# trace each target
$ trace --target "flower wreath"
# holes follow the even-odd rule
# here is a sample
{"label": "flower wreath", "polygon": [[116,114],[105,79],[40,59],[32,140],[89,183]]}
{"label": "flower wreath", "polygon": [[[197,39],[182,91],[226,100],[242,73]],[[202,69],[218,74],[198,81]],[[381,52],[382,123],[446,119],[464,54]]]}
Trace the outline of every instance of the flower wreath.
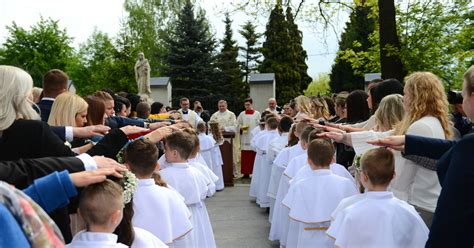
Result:
{"label": "flower wreath", "polygon": [[136,177],[132,172],[128,171],[124,172],[121,174],[124,176],[123,181],[123,189],[124,187],[123,196],[123,200],[124,204],[128,204],[132,199],[137,187],[138,183],[138,181]]}

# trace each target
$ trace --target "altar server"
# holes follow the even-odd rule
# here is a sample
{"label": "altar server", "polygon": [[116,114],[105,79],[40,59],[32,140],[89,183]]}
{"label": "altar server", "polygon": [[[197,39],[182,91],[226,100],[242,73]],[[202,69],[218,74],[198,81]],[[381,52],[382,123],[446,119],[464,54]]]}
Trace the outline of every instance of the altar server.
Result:
{"label": "altar server", "polygon": [[289,209],[289,216],[290,222],[285,247],[334,247],[334,241],[325,234],[330,224],[331,214],[336,208],[340,201],[345,198],[354,195],[358,193],[355,184],[349,180],[332,173],[329,167],[333,159],[335,149],[331,141],[324,139],[315,139],[309,144],[307,149],[308,157],[307,162],[311,167],[312,173],[299,181],[293,182],[287,194],[281,204]]}
{"label": "altar server", "polygon": [[212,228],[204,201],[208,191],[208,186],[211,182],[197,169],[189,165],[187,161],[194,147],[194,140],[190,135],[182,131],[178,131],[165,138],[165,153],[166,161],[172,165],[160,171],[161,176],[168,184],[179,192],[184,198],[186,203],[192,214],[191,221],[193,225],[193,230],[190,234],[191,243],[193,247],[216,247]]}
{"label": "altar server", "polygon": [[158,150],[155,144],[145,139],[138,139],[129,144],[125,150],[124,157],[126,166],[135,174],[138,179],[138,183],[137,188],[133,197],[133,203],[134,215],[132,221],[134,226],[145,229],[153,234],[168,245],[175,247],[190,245],[186,238],[193,228],[190,220],[191,214],[186,205],[182,196],[174,190],[167,187],[160,179],[160,175],[156,172],[154,172],[158,155]]}
{"label": "altar server", "polygon": [[[413,206],[395,197],[392,192],[387,191],[388,186],[395,175],[394,167],[395,165],[393,153],[385,148],[380,148],[366,151],[361,160],[361,166],[360,181],[366,189],[365,197],[358,197],[357,201],[344,209],[337,214],[333,215],[335,218],[326,234],[335,240],[335,245],[341,247],[424,247],[428,237],[429,230]],[[346,199],[339,204],[347,205]],[[351,196],[347,201],[354,202]]]}

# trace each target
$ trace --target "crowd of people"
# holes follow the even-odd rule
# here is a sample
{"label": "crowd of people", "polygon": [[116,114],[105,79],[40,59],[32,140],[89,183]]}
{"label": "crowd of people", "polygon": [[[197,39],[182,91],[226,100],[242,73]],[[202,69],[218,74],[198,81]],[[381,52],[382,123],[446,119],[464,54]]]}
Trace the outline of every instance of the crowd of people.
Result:
{"label": "crowd of people", "polygon": [[474,147],[469,118],[474,118],[474,65],[464,75],[462,96],[451,91],[448,97],[439,78],[431,72],[416,72],[406,77],[403,83],[395,79],[373,80],[366,91],[339,92],[332,97],[298,96],[280,108],[274,98],[268,99],[268,109],[254,110],[252,98],[244,99],[244,110],[237,115],[230,111],[225,100],[220,100],[215,114],[204,110],[201,103],[184,98],[179,101],[180,108],[174,110],[159,102],[149,102],[138,95],[106,89],[81,97],[67,91],[68,75],[54,68],[44,75],[42,89],[34,88],[31,76],[20,68],[0,65],[0,179],[1,247],[217,247],[205,200],[224,189],[222,156],[219,146],[227,139],[233,138],[233,172],[235,178],[244,177],[251,178],[249,193],[259,207],[269,209],[270,239],[283,247],[472,247],[474,243],[474,202],[471,198],[474,187],[474,174],[468,152]]}

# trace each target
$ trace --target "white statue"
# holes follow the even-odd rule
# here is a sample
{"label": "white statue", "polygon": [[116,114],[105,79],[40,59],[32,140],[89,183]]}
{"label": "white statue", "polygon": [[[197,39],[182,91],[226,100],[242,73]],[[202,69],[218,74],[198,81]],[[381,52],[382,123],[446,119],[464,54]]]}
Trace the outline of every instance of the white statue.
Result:
{"label": "white statue", "polygon": [[148,60],[147,60],[142,52],[141,51],[138,55],[138,59],[134,67],[136,80],[137,82],[138,94],[150,96],[151,92],[150,85],[150,66]]}

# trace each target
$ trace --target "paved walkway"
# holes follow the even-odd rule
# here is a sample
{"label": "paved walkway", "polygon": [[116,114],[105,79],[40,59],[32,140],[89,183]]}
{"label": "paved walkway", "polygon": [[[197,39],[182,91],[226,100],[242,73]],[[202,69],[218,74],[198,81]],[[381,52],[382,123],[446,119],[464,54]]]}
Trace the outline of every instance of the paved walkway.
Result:
{"label": "paved walkway", "polygon": [[258,207],[255,202],[251,201],[248,194],[249,188],[249,184],[237,184],[233,187],[226,187],[222,192],[217,192],[215,196],[206,200],[206,204],[213,228],[217,247],[233,248],[238,247],[258,248],[263,247],[273,248],[278,246],[271,243],[268,239],[270,225],[268,221],[268,214],[265,210]]}

